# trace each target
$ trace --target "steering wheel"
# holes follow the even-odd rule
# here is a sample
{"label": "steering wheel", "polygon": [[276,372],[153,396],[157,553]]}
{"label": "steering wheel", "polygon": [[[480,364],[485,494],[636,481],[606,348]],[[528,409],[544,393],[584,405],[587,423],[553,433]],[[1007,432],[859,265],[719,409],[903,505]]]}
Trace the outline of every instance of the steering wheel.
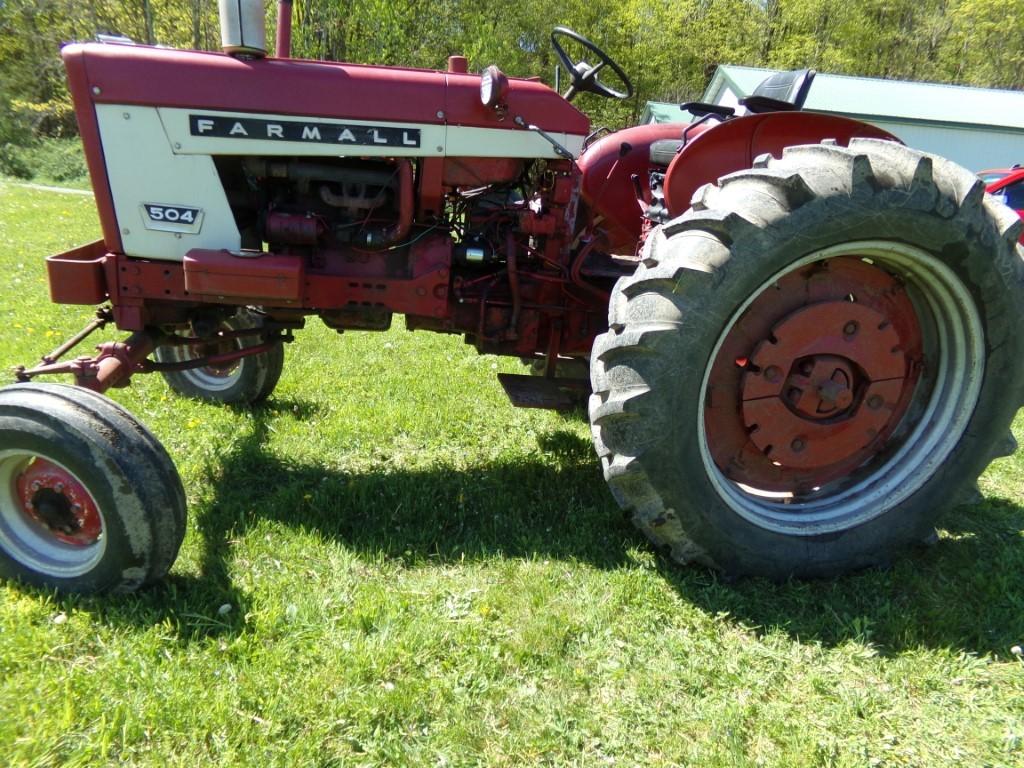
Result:
{"label": "steering wheel", "polygon": [[[575,31],[562,26],[556,26],[551,34],[551,43],[557,55],[571,79],[571,85],[562,98],[571,101],[579,92],[591,92],[604,97],[618,99],[628,99],[633,93],[632,83],[620,66],[606,53],[595,44]],[[560,37],[568,38],[580,44],[596,56],[598,61],[594,66],[584,61],[574,62],[566,52],[559,41]],[[597,75],[606,65],[626,88],[624,92],[615,90],[600,82]]]}

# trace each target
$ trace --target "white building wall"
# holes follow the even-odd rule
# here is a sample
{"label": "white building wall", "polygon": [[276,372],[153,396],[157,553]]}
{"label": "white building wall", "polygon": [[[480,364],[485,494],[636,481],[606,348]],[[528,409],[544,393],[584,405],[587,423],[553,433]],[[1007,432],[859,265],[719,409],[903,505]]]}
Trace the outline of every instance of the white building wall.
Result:
{"label": "white building wall", "polygon": [[993,128],[966,128],[902,123],[871,119],[869,122],[894,134],[909,146],[945,157],[975,172],[989,168],[1008,167],[1016,163],[1024,163],[1024,133],[1003,131]]}
{"label": "white building wall", "polygon": [[735,108],[739,108],[739,97],[728,85],[724,85],[714,101],[715,104]]}

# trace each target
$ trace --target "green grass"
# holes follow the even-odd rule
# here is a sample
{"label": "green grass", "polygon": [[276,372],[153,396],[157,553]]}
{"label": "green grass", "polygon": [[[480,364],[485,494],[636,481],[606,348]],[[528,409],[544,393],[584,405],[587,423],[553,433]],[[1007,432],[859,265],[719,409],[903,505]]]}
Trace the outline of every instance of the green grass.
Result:
{"label": "green grass", "polygon": [[[705,570],[674,568],[650,550],[622,519],[604,486],[583,417],[513,410],[505,401],[493,371],[517,369],[516,362],[477,356],[457,338],[404,332],[335,335],[313,319],[290,348],[284,378],[268,406],[255,410],[219,408],[175,399],[158,377],[143,377],[113,396],[149,425],[171,451],[188,491],[191,520],[181,556],[165,584],[140,594],[109,598],[62,598],[12,585],[0,585],[0,759],[5,765],[506,766],[1019,766],[1024,764],[1024,664],[1008,650],[1024,638],[1024,454],[997,462],[981,481],[986,503],[947,515],[938,545],[880,570],[838,580],[776,585],[754,580],[727,585]],[[33,360],[87,320],[90,310],[49,305],[42,257],[97,235],[91,200],[0,185],[0,369]]]}

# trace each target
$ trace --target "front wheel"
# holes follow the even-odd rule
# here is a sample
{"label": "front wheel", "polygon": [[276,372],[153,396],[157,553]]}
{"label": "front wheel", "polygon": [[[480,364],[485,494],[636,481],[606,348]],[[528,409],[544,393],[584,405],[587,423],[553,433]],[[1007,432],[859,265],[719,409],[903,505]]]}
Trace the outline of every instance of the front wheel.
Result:
{"label": "front wheel", "polygon": [[781,159],[760,158],[753,169],[733,174],[697,192],[692,210],[653,233],[636,274],[619,282],[612,299],[609,331],[595,342],[590,412],[595,442],[614,495],[648,536],[683,562],[697,560],[734,574],[824,576],[886,562],[908,544],[930,538],[938,513],[976,494],[976,479],[993,458],[1014,451],[1010,424],[1024,394],[1021,327],[1024,274],[1015,243],[1020,226],[1014,214],[991,200],[975,176],[951,163],[890,142],[854,139],[849,149],[827,144],[788,148]]}
{"label": "front wheel", "polygon": [[[200,366],[179,371],[167,371],[162,374],[169,387],[179,395],[209,402],[228,404],[255,404],[263,401],[273,392],[283,371],[284,353],[283,343],[277,343],[267,351],[243,357],[225,364]],[[212,341],[202,344],[168,344],[157,348],[155,358],[160,363],[181,363],[204,357],[228,353],[261,343],[258,335]],[[221,323],[217,331],[229,333],[258,328],[262,320],[256,315],[244,309]]]}
{"label": "front wheel", "polygon": [[116,403],[88,390],[68,386],[32,383],[0,388],[0,576],[66,592],[126,592],[163,578],[173,563],[185,533],[185,495],[178,475],[167,453],[151,434]]}

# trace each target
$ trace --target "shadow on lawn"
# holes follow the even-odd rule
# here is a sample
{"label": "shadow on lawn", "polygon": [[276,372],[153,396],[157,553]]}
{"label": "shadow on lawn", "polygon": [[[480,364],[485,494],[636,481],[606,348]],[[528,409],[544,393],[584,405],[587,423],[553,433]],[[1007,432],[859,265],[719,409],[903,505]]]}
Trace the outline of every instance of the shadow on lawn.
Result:
{"label": "shadow on lawn", "polygon": [[[230,537],[241,535],[254,520],[268,519],[312,529],[358,553],[403,559],[410,563],[453,563],[496,555],[575,560],[606,569],[635,566],[628,549],[640,539],[611,500],[589,443],[568,430],[556,430],[539,438],[546,459],[487,464],[469,469],[387,470],[350,474],[317,465],[286,462],[264,450],[270,413],[254,412],[254,432],[240,437],[231,452],[220,460],[216,498],[194,511],[203,543],[199,577],[171,577],[164,588],[139,599],[150,608],[142,613],[170,618],[193,636],[241,632],[248,599],[229,579]],[[1005,655],[1009,646],[1024,639],[1024,509],[994,499],[979,507],[959,509],[944,521],[950,534],[928,551],[912,553],[890,569],[865,572],[840,579],[776,584],[754,579],[728,584],[702,568],[680,568],[660,558],[660,574],[684,599],[715,615],[724,613],[761,633],[782,632],[802,641],[835,646],[851,640],[871,643],[883,655],[921,647]],[[222,602],[235,606],[227,617],[197,617],[187,606]]]}
{"label": "shadow on lawn", "polygon": [[951,649],[980,654],[991,653],[1006,657],[1011,646],[1024,640],[1024,521],[1024,508],[991,498],[986,504],[951,511],[939,524],[947,532],[932,548],[912,551],[888,569],[874,569],[836,579],[774,583],[752,578],[727,584],[706,573],[703,577],[660,560],[660,572],[682,597],[712,613],[724,612],[760,634],[780,631],[802,641],[837,647],[849,641],[871,644],[881,656],[915,649]]}

